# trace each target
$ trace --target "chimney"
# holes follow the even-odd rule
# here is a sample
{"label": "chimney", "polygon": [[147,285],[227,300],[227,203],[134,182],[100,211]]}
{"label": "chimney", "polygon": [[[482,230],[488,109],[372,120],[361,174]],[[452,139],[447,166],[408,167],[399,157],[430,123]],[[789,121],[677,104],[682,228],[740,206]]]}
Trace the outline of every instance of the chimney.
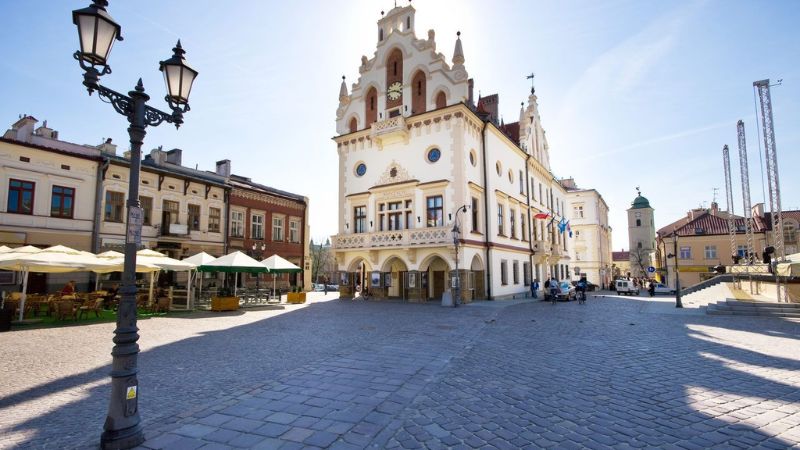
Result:
{"label": "chimney", "polygon": [[166,152],[166,162],[180,166],[181,166],[182,162],[182,150],[176,148]]}
{"label": "chimney", "polygon": [[32,116],[30,116],[23,114],[18,121],[13,124],[11,129],[6,132],[3,137],[9,139],[25,142],[30,142],[34,132],[34,126],[39,121]]}
{"label": "chimney", "polygon": [[753,217],[763,217],[764,215],[764,203],[756,203],[756,204],[752,206],[751,211]]}
{"label": "chimney", "polygon": [[116,153],[117,145],[113,144],[112,145],[112,140],[111,138],[107,138],[104,143],[103,143],[96,147],[103,153],[109,154],[112,155],[116,155]]}
{"label": "chimney", "polygon": [[711,212],[710,210],[711,215],[716,216],[718,215],[719,210],[719,206],[717,202],[716,201],[712,201],[711,206]]}
{"label": "chimney", "polygon": [[153,161],[155,165],[162,166],[166,161],[166,152],[163,151],[160,145],[157,149],[153,149],[150,153],[150,157]]}
{"label": "chimney", "polygon": [[216,162],[216,174],[224,177],[229,178],[231,174],[231,162],[229,159],[225,159]]}
{"label": "chimney", "polygon": [[38,136],[50,139],[54,139],[54,140],[58,138],[58,132],[52,129],[47,127],[47,121],[45,120],[42,126],[36,129],[34,132],[35,135]]}

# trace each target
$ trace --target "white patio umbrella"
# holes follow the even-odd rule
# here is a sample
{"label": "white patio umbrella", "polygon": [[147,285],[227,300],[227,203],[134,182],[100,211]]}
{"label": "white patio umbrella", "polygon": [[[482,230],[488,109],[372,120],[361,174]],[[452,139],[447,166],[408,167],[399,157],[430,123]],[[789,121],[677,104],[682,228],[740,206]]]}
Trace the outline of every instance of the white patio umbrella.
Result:
{"label": "white patio umbrella", "polygon": [[223,256],[198,267],[198,271],[205,272],[212,272],[235,273],[234,296],[237,293],[238,273],[242,272],[251,273],[261,273],[268,272],[268,269],[258,261],[239,251],[234,252]]}
{"label": "white patio umbrella", "polygon": [[23,287],[21,295],[20,314],[19,320],[23,320],[27,289],[28,276],[30,272],[60,273],[90,270],[90,267],[105,265],[95,255],[60,245],[56,245],[42,250],[34,251],[30,248],[24,247],[14,252],[10,252],[0,255],[0,269],[19,271],[22,275],[23,281]]}
{"label": "white patio umbrella", "polygon": [[[217,258],[205,252],[201,252],[199,253],[183,259],[182,261],[194,264],[198,267],[202,265],[211,262]],[[191,288],[196,280],[197,276],[197,270],[190,270],[189,272],[190,282],[188,283]],[[189,307],[192,308],[193,304],[193,297],[190,289],[189,295],[190,303]],[[198,291],[198,298],[202,291],[202,283],[200,281]],[[194,275],[195,280],[192,279]]]}
{"label": "white patio umbrella", "polygon": [[275,286],[276,274],[281,273],[296,273],[301,271],[302,269],[289,261],[275,254],[265,259],[261,262],[269,271],[273,276],[273,292],[275,292]]}

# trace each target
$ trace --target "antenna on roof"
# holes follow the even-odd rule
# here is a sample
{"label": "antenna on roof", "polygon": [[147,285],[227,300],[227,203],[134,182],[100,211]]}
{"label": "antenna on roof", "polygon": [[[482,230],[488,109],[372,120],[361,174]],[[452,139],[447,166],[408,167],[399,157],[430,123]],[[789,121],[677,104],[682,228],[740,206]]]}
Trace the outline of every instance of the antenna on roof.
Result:
{"label": "antenna on roof", "polygon": [[716,203],[717,199],[717,194],[719,190],[719,188],[715,187],[713,188],[712,189],[713,193],[712,198],[712,202]]}

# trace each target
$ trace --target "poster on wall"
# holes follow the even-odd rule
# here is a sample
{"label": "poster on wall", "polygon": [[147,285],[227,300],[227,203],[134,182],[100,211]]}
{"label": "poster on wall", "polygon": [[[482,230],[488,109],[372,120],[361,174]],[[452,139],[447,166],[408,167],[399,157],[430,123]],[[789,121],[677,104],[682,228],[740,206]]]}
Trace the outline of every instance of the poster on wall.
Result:
{"label": "poster on wall", "polygon": [[409,288],[416,288],[417,280],[417,273],[415,272],[408,272],[407,279],[407,284]]}
{"label": "poster on wall", "polygon": [[374,287],[376,288],[381,287],[381,272],[377,271],[373,271],[375,272],[371,272],[370,283],[370,287]]}
{"label": "poster on wall", "polygon": [[340,274],[339,285],[344,286],[348,286],[349,284],[349,276],[348,272],[340,272]]}
{"label": "poster on wall", "polygon": [[384,276],[384,286],[387,287],[391,287],[392,285],[392,274],[390,273],[385,273]]}

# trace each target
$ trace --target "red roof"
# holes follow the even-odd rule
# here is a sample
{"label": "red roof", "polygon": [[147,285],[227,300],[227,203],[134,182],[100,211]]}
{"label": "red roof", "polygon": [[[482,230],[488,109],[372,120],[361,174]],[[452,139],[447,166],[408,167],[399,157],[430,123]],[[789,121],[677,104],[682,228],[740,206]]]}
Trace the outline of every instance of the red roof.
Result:
{"label": "red roof", "polygon": [[[711,235],[726,235],[729,233],[727,216],[727,212],[721,212],[716,215],[709,212],[709,209],[702,212],[696,213],[693,219],[688,216],[662,228],[658,231],[658,235],[664,237],[672,235],[673,230],[680,236]],[[734,215],[734,224],[738,234],[745,234],[745,218]],[[764,231],[763,218],[759,217],[754,217],[754,232],[759,233]]]}
{"label": "red roof", "polygon": [[520,129],[519,122],[512,122],[514,123],[509,123],[499,127],[501,131],[502,131],[516,144],[520,143],[519,142]]}
{"label": "red roof", "polygon": [[[785,223],[787,219],[793,220],[797,223],[800,223],[800,210],[791,210],[789,211],[782,211],[782,217]],[[764,223],[761,225],[768,230],[772,230],[772,216],[770,212],[766,212],[763,219]]]}

